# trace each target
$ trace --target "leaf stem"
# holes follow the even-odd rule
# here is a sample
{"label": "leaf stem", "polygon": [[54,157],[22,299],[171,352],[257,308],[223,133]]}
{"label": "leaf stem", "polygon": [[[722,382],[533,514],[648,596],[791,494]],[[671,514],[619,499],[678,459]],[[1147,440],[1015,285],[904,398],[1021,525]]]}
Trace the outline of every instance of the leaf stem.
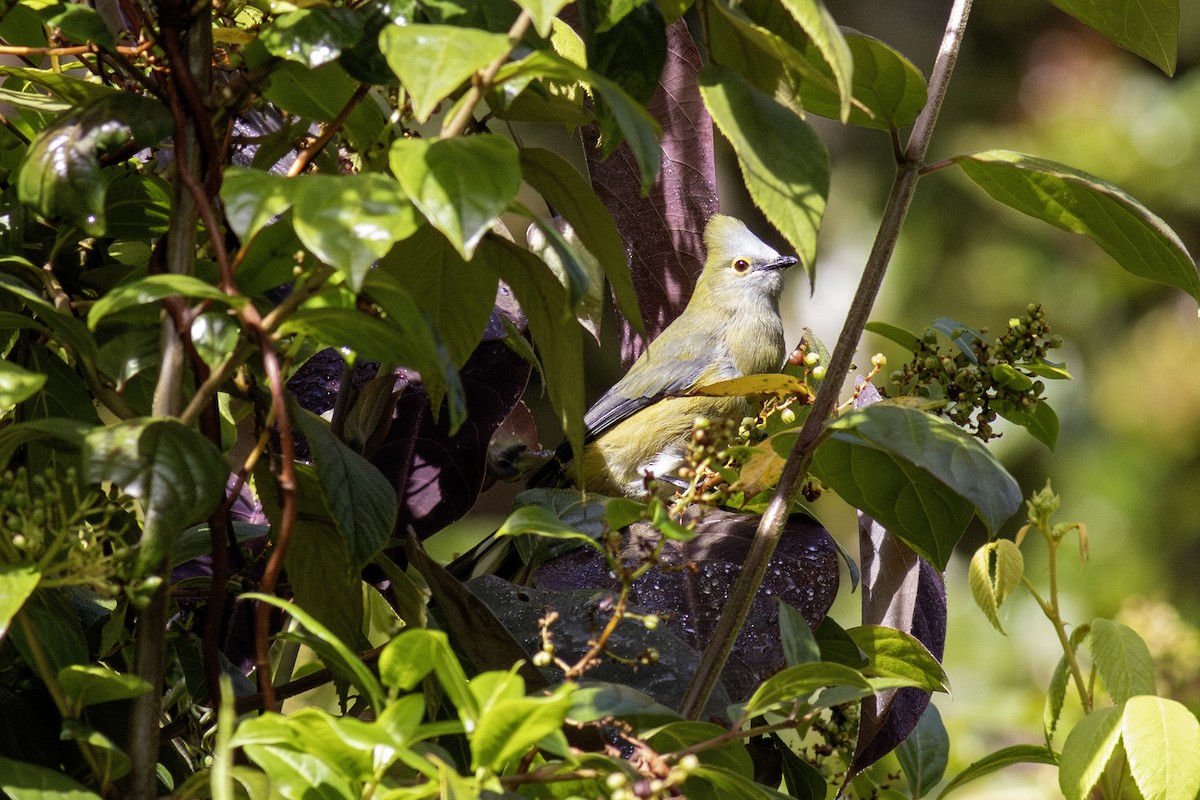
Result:
{"label": "leaf stem", "polygon": [[954,0],[932,75],[928,102],[917,119],[897,171],[867,263],[827,369],[830,378],[824,381],[788,458],[771,501],[761,521],[737,581],[683,701],[681,711],[687,718],[698,718],[716,684],[760,586],[815,451],[825,435],[824,424],[835,409],[842,380],[851,370],[852,358],[882,284],[903,221],[907,213],[964,34],[972,0]]}

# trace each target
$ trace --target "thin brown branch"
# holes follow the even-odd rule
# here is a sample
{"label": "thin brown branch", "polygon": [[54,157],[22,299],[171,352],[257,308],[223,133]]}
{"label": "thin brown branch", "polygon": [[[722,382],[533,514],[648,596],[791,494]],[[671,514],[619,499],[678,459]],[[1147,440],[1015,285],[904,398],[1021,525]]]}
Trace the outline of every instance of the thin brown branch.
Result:
{"label": "thin brown branch", "polygon": [[335,119],[323,127],[319,136],[299,153],[287,173],[288,177],[294,177],[300,175],[317,155],[325,148],[343,126],[349,116],[369,91],[371,87],[367,84],[360,84],[346,104]]}
{"label": "thin brown branch", "polygon": [[508,32],[510,49],[473,77],[471,87],[456,107],[455,114],[444,123],[440,136],[441,139],[449,139],[460,135],[465,131],[473,116],[475,108],[482,100],[485,94],[491,87],[499,71],[508,60],[512,50],[528,30],[532,23],[532,19],[528,11],[522,10]]}

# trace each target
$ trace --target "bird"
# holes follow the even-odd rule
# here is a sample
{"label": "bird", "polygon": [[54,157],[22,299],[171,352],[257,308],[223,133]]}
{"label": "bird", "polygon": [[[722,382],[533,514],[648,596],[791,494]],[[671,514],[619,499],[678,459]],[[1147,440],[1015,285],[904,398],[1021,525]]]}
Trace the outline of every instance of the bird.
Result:
{"label": "bird", "polygon": [[[783,326],[778,307],[786,269],[799,262],[795,256],[782,255],[752,233],[741,220],[721,214],[710,217],[703,236],[707,258],[685,310],[654,339],[617,383],[604,393],[585,414],[581,488],[593,493],[647,500],[652,484],[673,491],[684,483],[677,478],[696,419],[741,419],[748,405],[744,397],[715,397],[690,394],[696,388],[748,375],[779,371],[786,357]],[[492,535],[447,565],[450,574],[464,579],[490,564],[499,572],[518,570],[514,548],[505,556],[497,547],[506,541]],[[528,482],[529,487],[563,486],[576,475],[570,443],[564,442]]]}
{"label": "bird", "polygon": [[[685,310],[642,352],[623,377],[594,403],[584,417],[585,445],[582,458],[582,489],[601,494],[646,499],[651,477],[668,486],[678,482],[677,473],[683,463],[687,442],[697,419],[742,418],[747,405],[744,397],[712,397],[689,394],[699,387],[752,374],[779,371],[786,356],[783,325],[779,311],[779,299],[784,283],[784,271],[799,261],[793,256],[783,255],[754,235],[741,220],[717,213],[708,220],[703,237],[707,258]],[[562,483],[573,455],[565,442],[551,461],[530,481],[531,486]]]}

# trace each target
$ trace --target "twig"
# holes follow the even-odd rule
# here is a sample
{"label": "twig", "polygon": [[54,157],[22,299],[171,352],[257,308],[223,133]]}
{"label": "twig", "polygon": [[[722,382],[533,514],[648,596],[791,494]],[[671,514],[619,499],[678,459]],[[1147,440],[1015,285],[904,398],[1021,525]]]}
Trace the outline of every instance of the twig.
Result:
{"label": "twig", "polygon": [[444,140],[461,135],[472,118],[475,108],[491,85],[500,69],[507,62],[512,50],[524,35],[532,23],[532,19],[528,11],[522,10],[508,32],[511,48],[473,77],[471,87],[459,103],[453,116],[445,122],[439,137]]}
{"label": "twig", "polygon": [[842,376],[849,374],[852,358],[880,288],[914,192],[919,174],[965,30],[972,0],[956,0],[952,8],[930,83],[929,101],[917,119],[887,201],[879,229],[859,285],[828,366],[829,379],[824,381],[786,462],[770,504],[763,515],[737,581],[683,700],[681,711],[688,718],[698,718],[718,680],[763,579],[817,445],[823,440],[825,423],[836,406]]}
{"label": "twig", "polygon": [[303,150],[299,153],[287,173],[287,177],[295,177],[301,174],[308,165],[333,138],[343,126],[351,113],[372,88],[367,84],[360,84],[336,118],[324,126],[319,136]]}

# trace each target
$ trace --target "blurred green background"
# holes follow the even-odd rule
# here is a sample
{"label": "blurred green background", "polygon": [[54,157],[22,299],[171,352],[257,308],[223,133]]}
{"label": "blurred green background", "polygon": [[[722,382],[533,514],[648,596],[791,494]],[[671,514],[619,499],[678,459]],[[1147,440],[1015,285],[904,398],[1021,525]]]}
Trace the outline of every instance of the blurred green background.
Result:
{"label": "blurred green background", "polygon": [[[874,318],[917,331],[941,315],[998,331],[1030,302],[1042,303],[1066,346],[1052,355],[1066,362],[1075,380],[1049,383],[1048,395],[1063,424],[1053,452],[1017,429],[991,444],[1028,493],[1050,481],[1064,499],[1057,520],[1087,524],[1091,560],[1081,569],[1074,543],[1060,552],[1060,577],[1068,620],[1079,624],[1104,615],[1132,625],[1146,639],[1159,667],[1159,692],[1200,711],[1200,434],[1200,327],[1196,301],[1176,290],[1129,276],[1093,243],[1000,206],[952,168],[922,179]],[[1103,39],[1045,1],[1017,0],[1003,3],[977,3],[930,151],[931,162],[967,151],[1005,148],[1059,161],[1114,183],[1148,206],[1176,231],[1194,256],[1200,252],[1200,4],[1183,2],[1178,68],[1174,79]],[[952,736],[950,775],[998,747],[1021,742],[1040,743],[1045,686],[1061,653],[1052,629],[1023,589],[1000,611],[1008,637],[993,630],[970,599],[965,561],[984,538],[983,529],[971,529],[947,575],[950,621],[946,665],[955,694],[935,700]],[[809,325],[828,343],[834,340],[869,247],[894,166],[885,136],[813,119],[830,148],[834,171],[813,296],[795,277],[784,303],[793,328]],[[837,21],[887,41],[929,74],[949,3],[827,0]],[[963,798],[1060,796],[1052,768],[1012,768],[955,793]],[[1045,546],[1032,538],[1025,543],[1026,573],[1038,588],[1046,586]],[[885,352],[894,368],[906,359],[897,347],[868,333],[856,362],[866,366],[876,351]],[[823,519],[843,542],[854,542],[853,514],[828,508]],[[859,599],[844,592],[834,613],[843,624],[853,624]],[[1024,521],[1023,512],[1002,532],[1010,537]]]}

